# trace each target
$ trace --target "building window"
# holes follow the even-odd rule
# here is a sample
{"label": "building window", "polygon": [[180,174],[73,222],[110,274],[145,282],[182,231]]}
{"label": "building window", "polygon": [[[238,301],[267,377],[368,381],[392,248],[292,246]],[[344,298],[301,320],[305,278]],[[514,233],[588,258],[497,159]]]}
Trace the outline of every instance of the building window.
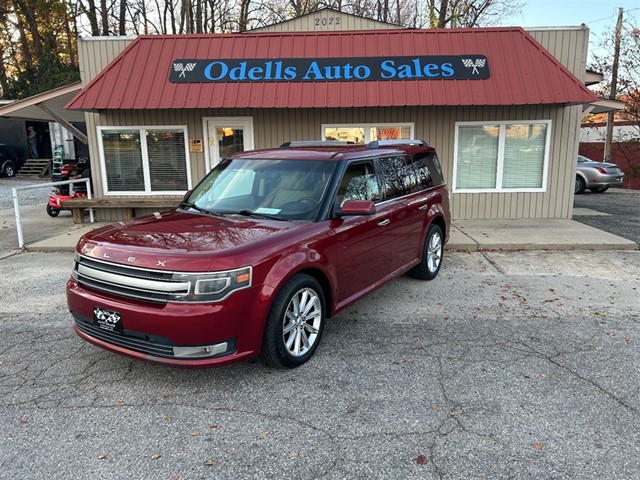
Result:
{"label": "building window", "polygon": [[455,161],[454,166],[454,192],[503,191],[545,191],[551,121],[530,122],[458,123],[456,127]]}
{"label": "building window", "polygon": [[100,152],[106,177],[106,193],[153,194],[174,194],[187,191],[190,184],[190,178],[185,127],[144,127],[140,128],[120,127],[99,127]]}
{"label": "building window", "polygon": [[358,124],[336,125],[322,125],[322,138],[326,140],[351,142],[357,144],[362,144],[377,140],[400,139],[413,139],[414,125],[412,124],[382,123],[384,124]]}

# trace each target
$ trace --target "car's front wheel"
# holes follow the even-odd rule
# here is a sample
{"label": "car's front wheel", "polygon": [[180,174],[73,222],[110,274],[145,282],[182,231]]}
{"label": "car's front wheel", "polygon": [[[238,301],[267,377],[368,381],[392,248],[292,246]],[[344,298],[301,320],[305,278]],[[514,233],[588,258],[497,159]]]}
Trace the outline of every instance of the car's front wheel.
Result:
{"label": "car's front wheel", "polygon": [[575,194],[581,194],[585,191],[586,185],[585,180],[581,177],[577,175],[576,175],[574,191]]}
{"label": "car's front wheel", "polygon": [[297,274],[286,282],[277,294],[269,313],[264,333],[262,350],[265,361],[271,366],[278,368],[293,368],[303,364],[311,358],[318,346],[324,328],[325,312],[325,304],[323,291],[319,283],[311,276],[304,274]]}
{"label": "car's front wheel", "polygon": [[444,238],[442,230],[438,225],[433,224],[429,226],[423,249],[421,262],[410,270],[409,274],[415,278],[423,280],[432,280],[437,276],[441,266],[444,248]]}
{"label": "car's front wheel", "polygon": [[7,162],[4,166],[2,173],[4,176],[9,177],[14,177],[16,172],[15,173],[15,168],[13,164],[11,162]]}

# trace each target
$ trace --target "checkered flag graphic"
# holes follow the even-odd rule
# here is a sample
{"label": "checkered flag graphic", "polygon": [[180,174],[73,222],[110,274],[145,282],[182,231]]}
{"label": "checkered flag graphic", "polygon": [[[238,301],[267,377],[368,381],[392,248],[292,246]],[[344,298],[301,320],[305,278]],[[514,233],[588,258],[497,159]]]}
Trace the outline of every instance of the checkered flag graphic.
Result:
{"label": "checkered flag graphic", "polygon": [[483,68],[486,64],[486,59],[476,59],[475,61],[471,59],[462,59],[463,65],[468,68],[473,68],[472,73],[473,74],[479,74],[478,68]]}
{"label": "checkered flag graphic", "polygon": [[185,65],[181,63],[173,63],[173,68],[175,72],[180,72],[179,78],[180,77],[185,77],[185,72],[189,72],[194,70],[196,63],[188,63]]}

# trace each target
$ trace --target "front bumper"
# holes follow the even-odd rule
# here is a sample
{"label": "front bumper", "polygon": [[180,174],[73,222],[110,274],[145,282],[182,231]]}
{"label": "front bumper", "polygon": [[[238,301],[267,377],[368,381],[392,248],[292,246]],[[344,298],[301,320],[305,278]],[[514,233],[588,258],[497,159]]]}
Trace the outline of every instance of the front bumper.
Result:
{"label": "front bumper", "polygon": [[[202,368],[230,364],[258,355],[261,347],[263,331],[269,304],[269,292],[258,286],[236,292],[221,303],[192,304],[172,303],[157,305],[108,296],[88,289],[72,279],[67,284],[67,297],[69,308],[75,320],[74,330],[82,339],[107,350],[132,358],[152,363],[185,368]],[[96,326],[93,321],[94,307],[119,313],[122,333],[107,331]],[[175,353],[174,347],[180,350],[204,346],[215,346],[210,357],[185,357]]]}

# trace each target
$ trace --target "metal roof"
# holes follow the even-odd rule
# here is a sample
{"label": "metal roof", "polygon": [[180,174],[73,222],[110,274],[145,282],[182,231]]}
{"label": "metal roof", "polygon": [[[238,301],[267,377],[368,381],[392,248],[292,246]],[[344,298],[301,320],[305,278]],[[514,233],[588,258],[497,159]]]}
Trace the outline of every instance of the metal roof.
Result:
{"label": "metal roof", "polygon": [[[110,109],[256,108],[308,108],[406,106],[459,106],[551,104],[587,104],[597,99],[577,78],[521,27],[427,30],[380,30],[360,31],[190,35],[182,36],[139,36],[77,95],[66,108],[92,111]],[[330,81],[301,82],[297,81],[171,83],[169,79],[174,59],[222,60],[227,59],[262,59],[396,57],[441,55],[475,55],[486,55],[490,70],[489,78],[482,80],[466,80],[434,79],[426,80]]]}
{"label": "metal roof", "polygon": [[85,121],[84,113],[80,112],[65,110],[65,105],[77,94],[81,91],[81,82],[77,82],[20,100],[8,103],[0,108],[0,116],[21,119],[39,121],[56,122],[61,117],[69,122],[84,123]]}

